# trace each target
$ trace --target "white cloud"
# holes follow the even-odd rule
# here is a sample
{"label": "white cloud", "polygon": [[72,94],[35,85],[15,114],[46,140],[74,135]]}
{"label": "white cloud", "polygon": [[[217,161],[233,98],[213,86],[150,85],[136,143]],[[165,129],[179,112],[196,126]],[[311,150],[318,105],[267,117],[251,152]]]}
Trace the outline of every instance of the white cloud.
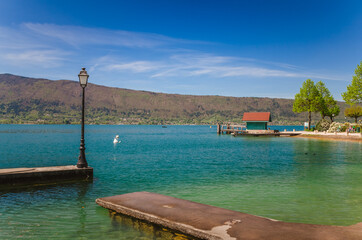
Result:
{"label": "white cloud", "polygon": [[[26,23],[10,28],[0,27],[0,57],[2,66],[19,64],[43,67],[57,67],[66,65],[71,68],[70,63],[78,63],[82,65],[91,65],[90,71],[108,72],[117,71],[128,72],[130,77],[147,79],[158,78],[178,79],[182,78],[201,77],[213,79],[218,78],[233,78],[237,80],[245,77],[254,78],[310,78],[332,80],[343,80],[347,77],[325,75],[305,70],[290,64],[260,60],[258,59],[219,55],[197,51],[199,44],[203,42],[172,38],[157,34],[95,28],[89,28],[77,26],[63,26],[51,24]],[[174,53],[169,49],[177,49],[179,54]]]}
{"label": "white cloud", "polygon": [[207,75],[214,78],[235,77],[245,76],[254,77],[299,77],[299,74],[288,70],[282,70],[265,67],[255,67],[250,64],[256,64],[259,62],[254,59],[232,57],[226,56],[218,56],[207,54],[196,54],[194,55],[188,54],[186,55],[176,55],[170,57],[171,62],[168,63],[167,70],[158,72],[152,75],[152,77],[160,77],[183,76],[196,76]]}
{"label": "white cloud", "polygon": [[297,74],[290,72],[279,70],[270,69],[257,67],[251,67],[239,66],[237,67],[232,67],[220,68],[219,71],[220,75],[224,77],[248,76],[257,77],[298,77],[298,74]]}
{"label": "white cloud", "polygon": [[104,45],[130,47],[150,48],[163,45],[187,43],[196,44],[200,44],[201,42],[173,38],[158,34],[150,33],[145,33],[117,30],[111,30],[99,28],[89,28],[77,26],[63,26],[51,24],[43,24],[25,23],[24,26],[35,33],[61,40],[75,47],[80,47],[83,45]]}
{"label": "white cloud", "polygon": [[39,41],[36,36],[34,36],[27,31],[23,29],[19,28],[9,28],[1,27],[0,25],[0,48],[2,51],[13,50],[24,50],[35,49],[48,48],[49,46],[48,44],[43,41]]}
{"label": "white cloud", "polygon": [[199,66],[193,65],[195,66],[187,66],[172,68],[166,71],[160,72],[152,75],[152,77],[156,77],[177,76],[175,75],[182,76],[195,76],[208,75],[215,78],[234,77],[246,76],[253,77],[299,77],[299,75],[295,73],[284,71],[270,69],[264,68],[260,68],[244,66],[239,66],[235,67],[231,66],[216,66],[218,65],[210,66]]}
{"label": "white cloud", "polygon": [[20,65],[20,64],[26,67],[28,65],[33,67],[35,66],[44,68],[55,67],[61,66],[63,62],[67,60],[71,52],[62,49],[56,46],[54,46],[49,42],[21,27],[17,28],[10,28],[0,27],[0,59],[2,59],[4,66],[4,60],[8,64],[15,66]]}
{"label": "white cloud", "polygon": [[192,53],[184,54],[172,55],[160,60],[127,61],[123,59],[121,60],[114,56],[106,56],[99,58],[93,66],[93,71],[96,67],[100,70],[105,71],[120,71],[134,73],[142,73],[151,78],[183,78],[199,76],[214,78],[238,78],[242,77],[265,78],[312,78],[334,80],[341,80],[341,77],[335,77],[325,76],[321,74],[317,74],[299,71],[296,66],[286,64],[261,61],[255,59],[245,58],[240,58],[228,56],[220,56],[209,54],[197,53],[191,54]]}
{"label": "white cloud", "polygon": [[149,61],[137,61],[133,62],[117,64],[113,64],[106,67],[107,70],[122,70],[120,71],[126,70],[130,70],[130,71],[138,73],[139,72],[148,72],[154,70],[156,70],[162,68],[162,66],[157,63]]}
{"label": "white cloud", "polygon": [[175,61],[178,62],[190,65],[195,65],[193,64],[201,65],[205,65],[203,66],[210,65],[221,64],[230,62],[234,61],[238,61],[241,59],[245,59],[243,58],[239,58],[228,56],[217,56],[212,54],[200,53],[189,53],[187,54],[179,54],[170,56],[170,59]]}
{"label": "white cloud", "polygon": [[16,65],[20,64],[37,65],[41,65],[44,67],[53,67],[61,65],[61,62],[65,60],[64,56],[68,54],[67,53],[53,50],[32,50],[34,51],[29,51],[13,53],[8,53],[3,56],[3,59],[7,60],[11,62]]}

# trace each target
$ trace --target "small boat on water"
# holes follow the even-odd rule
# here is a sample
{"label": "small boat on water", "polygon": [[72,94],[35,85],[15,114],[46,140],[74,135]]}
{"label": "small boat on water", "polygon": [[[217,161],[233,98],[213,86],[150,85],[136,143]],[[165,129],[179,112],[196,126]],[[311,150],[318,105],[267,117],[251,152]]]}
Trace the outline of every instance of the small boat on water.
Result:
{"label": "small boat on water", "polygon": [[168,127],[163,125],[162,128],[166,128]]}

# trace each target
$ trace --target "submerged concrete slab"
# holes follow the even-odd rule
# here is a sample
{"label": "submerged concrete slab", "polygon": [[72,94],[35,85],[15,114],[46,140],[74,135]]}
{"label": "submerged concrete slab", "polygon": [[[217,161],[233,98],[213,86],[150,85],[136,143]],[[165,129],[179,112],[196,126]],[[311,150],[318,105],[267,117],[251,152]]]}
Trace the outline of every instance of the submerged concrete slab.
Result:
{"label": "submerged concrete slab", "polygon": [[315,132],[303,132],[302,134],[297,137],[310,138],[325,140],[347,141],[350,141],[362,143],[362,133],[348,133],[348,134],[344,132],[345,133],[333,133]]}
{"label": "submerged concrete slab", "polygon": [[145,220],[152,223],[158,224],[200,239],[261,239],[276,240],[291,239],[295,240],[304,239],[323,239],[334,240],[341,239],[358,240],[362,239],[362,223],[350,226],[333,226],[293,223],[289,223],[256,216],[203,204],[180,199],[158,194],[146,192],[137,192],[126,194],[96,199],[96,203],[105,208],[139,219]]}
{"label": "submerged concrete slab", "polygon": [[32,168],[20,168],[0,169],[0,186],[7,185],[19,185],[41,183],[54,183],[59,181],[78,180],[89,180],[93,178],[93,168],[89,167],[85,168],[78,168],[75,166],[71,165],[69,166],[40,167]]}

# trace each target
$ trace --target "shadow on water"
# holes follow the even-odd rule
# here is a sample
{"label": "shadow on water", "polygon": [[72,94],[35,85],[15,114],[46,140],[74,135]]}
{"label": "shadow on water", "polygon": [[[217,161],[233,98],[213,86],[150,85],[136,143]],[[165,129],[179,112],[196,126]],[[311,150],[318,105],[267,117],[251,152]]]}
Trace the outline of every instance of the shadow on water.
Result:
{"label": "shadow on water", "polygon": [[86,184],[90,184],[94,182],[95,181],[94,177],[89,179],[70,179],[63,180],[61,179],[53,182],[48,179],[38,180],[40,181],[34,182],[24,182],[13,184],[6,184],[0,185],[0,194],[7,192],[19,192],[28,191],[36,189],[46,189],[55,187],[72,185]]}
{"label": "shadow on water", "polygon": [[[83,181],[81,182],[71,182],[48,185],[37,185],[19,186],[12,188],[9,187],[0,189],[0,205],[3,209],[0,214],[0,222],[3,222],[2,227],[2,232],[0,236],[6,239],[17,238],[31,238],[44,237],[44,233],[49,233],[48,237],[61,236],[65,233],[69,223],[78,225],[77,232],[73,234],[76,237],[86,234],[86,226],[88,213],[85,209],[87,205],[87,194],[93,183],[89,181]],[[74,208],[70,215],[65,211]],[[69,204],[69,199],[74,199],[73,204]]]}
{"label": "shadow on water", "polygon": [[93,180],[89,181],[69,180],[71,181],[66,181],[50,183],[29,184],[19,185],[5,185],[0,187],[0,195],[3,196],[9,195],[16,194],[20,196],[24,194],[29,194],[31,195],[36,193],[41,192],[48,194],[55,194],[60,191],[69,192],[70,190],[73,194],[78,193],[78,197],[83,196],[88,192],[89,186],[93,184]]}

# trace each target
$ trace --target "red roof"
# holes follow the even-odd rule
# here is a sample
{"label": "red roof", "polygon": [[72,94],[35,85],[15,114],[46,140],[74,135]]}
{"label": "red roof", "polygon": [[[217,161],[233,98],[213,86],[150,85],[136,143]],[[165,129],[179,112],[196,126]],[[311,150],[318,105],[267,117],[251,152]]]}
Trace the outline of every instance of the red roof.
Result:
{"label": "red roof", "polygon": [[269,122],[271,121],[271,117],[270,112],[245,112],[243,116],[242,122],[243,121],[262,121]]}

